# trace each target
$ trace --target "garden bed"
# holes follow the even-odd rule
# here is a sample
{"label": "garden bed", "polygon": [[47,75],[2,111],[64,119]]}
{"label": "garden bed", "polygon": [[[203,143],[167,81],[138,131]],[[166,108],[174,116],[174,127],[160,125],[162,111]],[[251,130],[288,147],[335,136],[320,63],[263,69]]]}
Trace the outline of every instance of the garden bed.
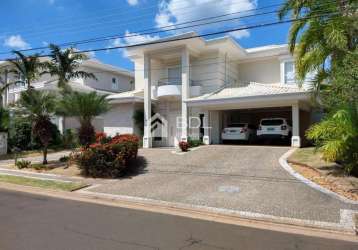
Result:
{"label": "garden bed", "polygon": [[342,167],[335,163],[331,162],[327,162],[322,159],[320,153],[316,152],[314,148],[300,148],[295,151],[288,159],[288,161],[295,171],[296,171],[306,178],[312,181],[325,188],[354,201],[358,201],[358,178],[351,176],[347,176]]}

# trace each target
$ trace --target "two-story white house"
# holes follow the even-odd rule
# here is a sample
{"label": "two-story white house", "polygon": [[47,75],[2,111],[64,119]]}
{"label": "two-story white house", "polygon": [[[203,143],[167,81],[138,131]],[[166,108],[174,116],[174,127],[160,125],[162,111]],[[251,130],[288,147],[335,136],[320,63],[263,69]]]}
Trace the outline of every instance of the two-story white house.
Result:
{"label": "two-story white house", "polygon": [[[159,43],[134,47],[127,49],[128,56],[135,63],[135,87],[133,91],[125,92],[109,96],[110,101],[116,105],[119,112],[114,109],[111,131],[122,132],[136,132],[135,124],[129,120],[135,109],[144,108],[144,119],[145,125],[143,143],[143,147],[162,146],[176,146],[180,140],[186,140],[190,137],[202,139],[207,144],[221,142],[220,134],[223,127],[232,122],[248,122],[258,124],[261,118],[284,117],[292,123],[292,146],[300,147],[303,141],[305,131],[311,123],[310,95],[306,83],[301,86],[295,81],[294,64],[294,59],[289,52],[287,45],[272,45],[247,49],[242,48],[236,41],[229,37],[224,37],[206,40],[197,36],[193,31],[185,34],[164,39]],[[153,135],[153,124],[151,120],[152,109],[167,121],[166,136],[160,137]]]}
{"label": "two-story white house", "polygon": [[[82,63],[79,69],[88,72],[95,74],[96,79],[89,78],[85,79],[80,78],[72,80],[69,84],[73,90],[83,92],[90,92],[95,91],[100,94],[108,94],[106,95],[130,91],[134,88],[134,76],[133,72],[111,65],[103,63],[96,59],[89,59]],[[10,105],[18,100],[22,91],[26,90],[25,82],[12,85],[3,93],[2,101],[4,106]],[[35,89],[42,90],[51,90],[55,91],[58,90],[56,77],[52,77],[48,74],[44,74],[34,83],[32,85]],[[61,132],[66,129],[77,128],[79,125],[75,118],[67,117],[68,118],[58,117],[54,117],[53,121],[58,127]],[[97,131],[103,131],[106,125],[107,113],[94,119],[94,125]],[[22,79],[16,79],[14,74],[9,73],[1,77],[8,82],[13,82]],[[7,62],[0,62],[0,66],[3,68],[7,67],[10,69],[11,65]],[[45,57],[43,60],[48,60]]]}

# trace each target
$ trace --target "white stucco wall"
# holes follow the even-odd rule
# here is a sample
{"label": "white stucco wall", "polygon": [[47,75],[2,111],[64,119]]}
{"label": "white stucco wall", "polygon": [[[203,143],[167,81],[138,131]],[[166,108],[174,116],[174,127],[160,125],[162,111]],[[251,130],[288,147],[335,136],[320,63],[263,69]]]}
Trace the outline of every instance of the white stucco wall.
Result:
{"label": "white stucco wall", "polygon": [[238,73],[240,81],[248,82],[269,83],[280,83],[280,62],[278,58],[272,58],[268,59],[251,62],[240,63],[238,66]]}
{"label": "white stucco wall", "polygon": [[[100,70],[90,67],[82,67],[82,70],[92,73],[96,76],[97,80],[89,78],[85,79],[83,79],[83,83],[88,86],[93,87],[93,88],[103,90],[115,92],[122,92],[132,90],[132,86],[131,81],[135,80],[133,78],[116,72]],[[116,78],[117,80],[118,85],[118,89],[112,89],[112,78]]]}
{"label": "white stucco wall", "polygon": [[123,103],[121,104],[113,104],[111,110],[102,116],[104,121],[104,132],[108,135],[113,136],[117,134],[136,133],[133,119],[133,115],[135,107],[134,104],[130,103]]}
{"label": "white stucco wall", "polygon": [[204,94],[216,90],[222,83],[221,79],[220,64],[220,58],[218,53],[207,53],[196,58],[190,61],[191,69],[190,67],[191,75],[191,79],[197,83],[202,86],[201,93]]}

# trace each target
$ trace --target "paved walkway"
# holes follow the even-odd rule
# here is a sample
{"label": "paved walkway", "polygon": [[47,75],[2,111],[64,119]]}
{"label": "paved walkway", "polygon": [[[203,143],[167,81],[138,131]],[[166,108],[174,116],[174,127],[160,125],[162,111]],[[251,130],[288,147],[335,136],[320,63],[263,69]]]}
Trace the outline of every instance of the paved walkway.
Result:
{"label": "paved walkway", "polygon": [[[47,161],[54,161],[64,156],[67,156],[72,152],[68,150],[64,150],[62,151],[52,153],[48,153],[47,159],[49,160]],[[31,161],[33,163],[42,163],[43,158],[42,153],[41,155],[33,156],[27,156],[17,158],[19,159],[23,159]],[[0,160],[0,167],[3,166],[9,165],[10,164],[14,164],[14,159],[10,159],[6,160]]]}
{"label": "paved walkway", "polygon": [[279,164],[278,160],[289,148],[285,147],[246,146],[210,145],[183,155],[173,154],[171,149],[146,149],[140,150],[139,155],[144,161],[142,171],[132,176],[107,185],[103,185],[90,189],[90,191],[124,196],[139,197],[150,199],[224,209],[228,209],[275,216],[335,223],[340,223],[342,209],[358,209],[358,206],[347,204],[309,187],[288,174]]}

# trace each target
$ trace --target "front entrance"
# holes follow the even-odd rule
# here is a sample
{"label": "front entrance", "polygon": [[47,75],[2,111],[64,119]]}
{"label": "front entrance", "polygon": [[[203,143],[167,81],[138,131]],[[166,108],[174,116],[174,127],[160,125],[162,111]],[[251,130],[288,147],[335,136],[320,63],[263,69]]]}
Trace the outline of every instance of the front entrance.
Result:
{"label": "front entrance", "polygon": [[180,128],[178,128],[177,123],[177,117],[180,117],[180,113],[178,112],[172,112],[168,114],[168,131],[167,146],[173,147],[177,145],[178,145],[180,137]]}

